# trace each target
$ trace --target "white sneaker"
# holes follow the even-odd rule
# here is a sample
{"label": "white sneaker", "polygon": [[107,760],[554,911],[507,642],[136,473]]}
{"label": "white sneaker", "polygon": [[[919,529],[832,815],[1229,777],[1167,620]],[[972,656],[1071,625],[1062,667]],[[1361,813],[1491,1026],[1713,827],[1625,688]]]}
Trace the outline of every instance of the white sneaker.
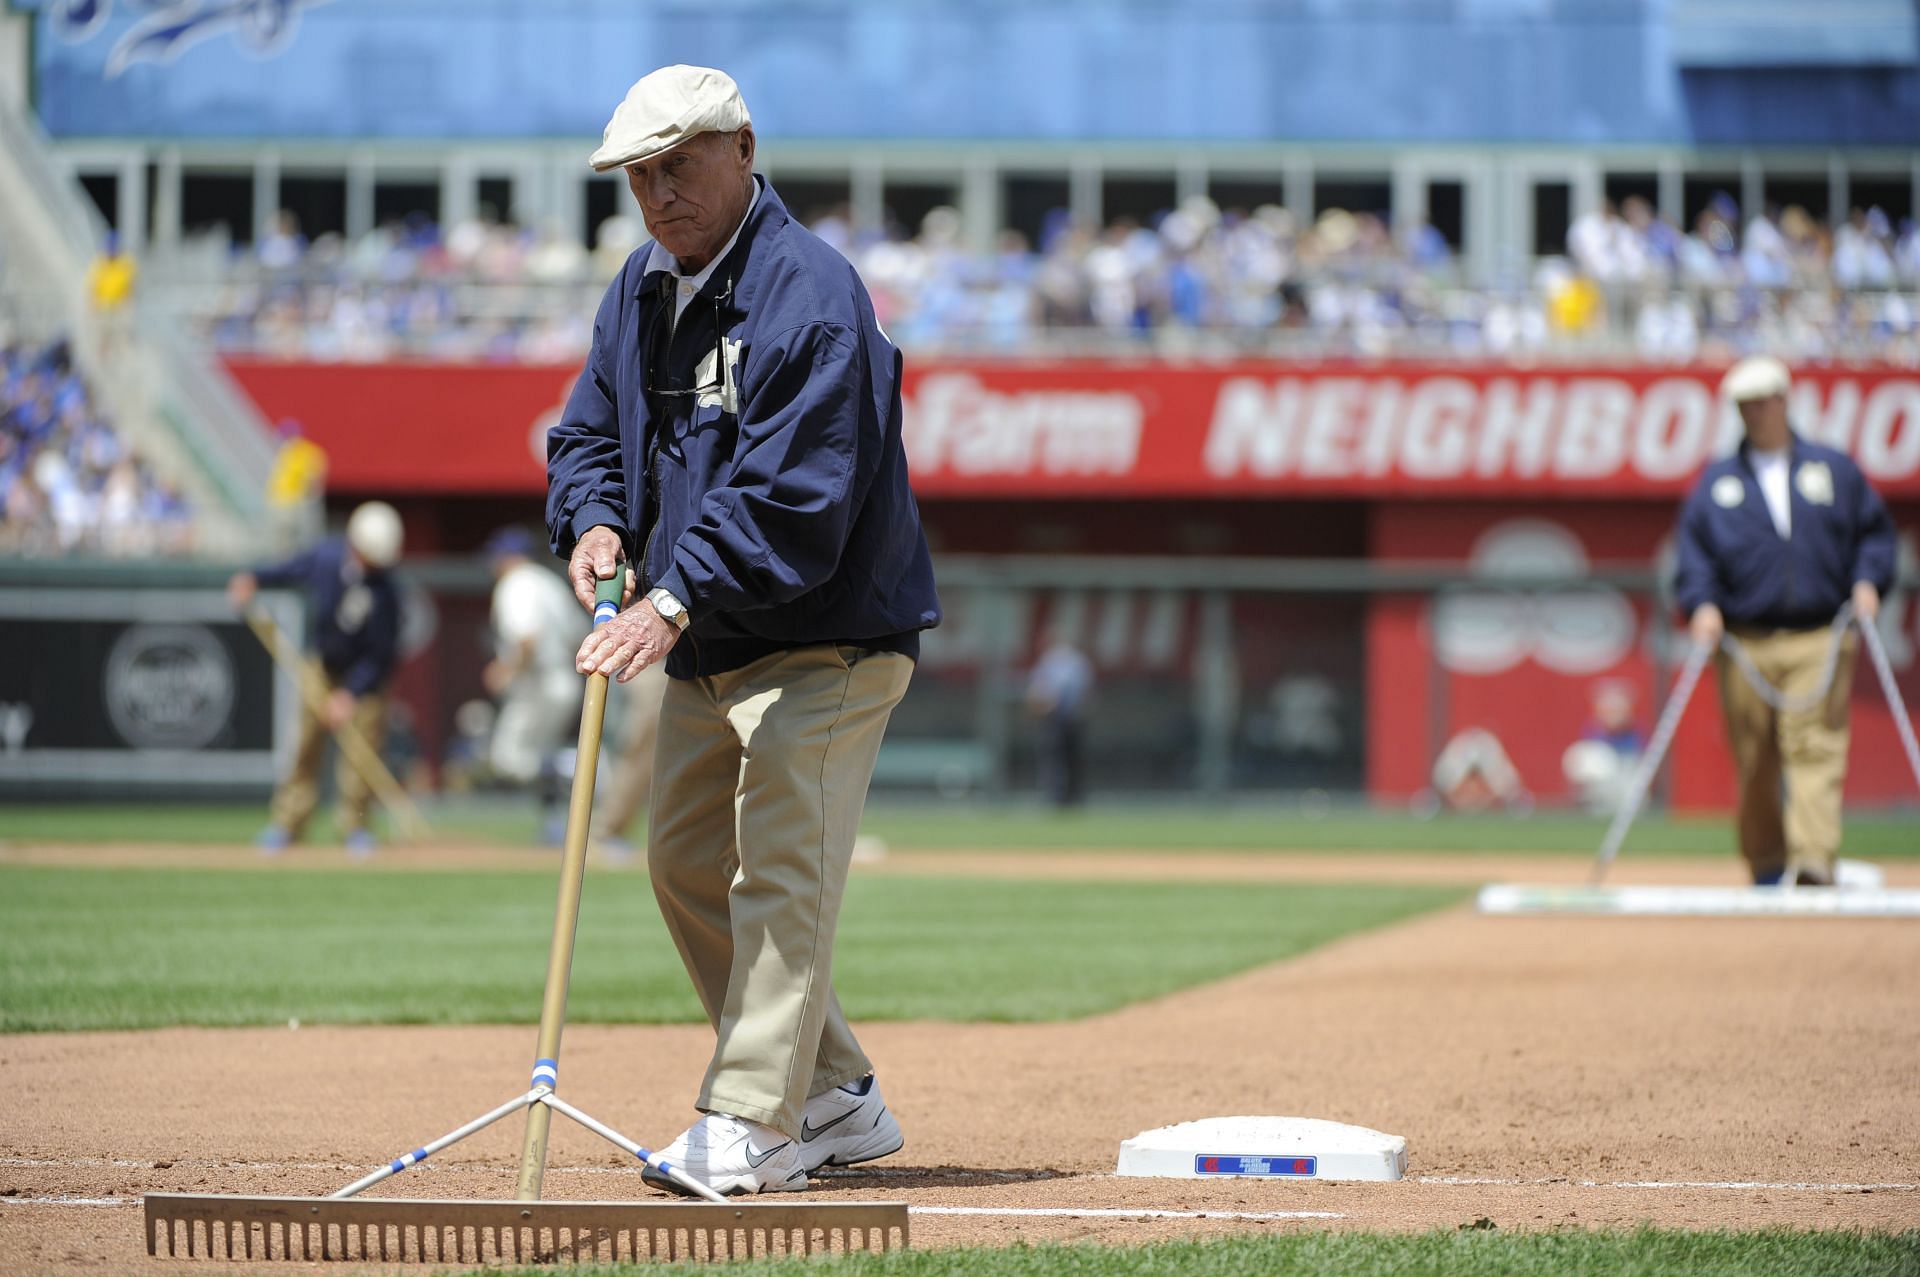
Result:
{"label": "white sneaker", "polygon": [[[728,1196],[807,1189],[808,1182],[797,1142],[765,1125],[722,1113],[705,1114],[668,1146],[657,1151],[655,1156],[720,1193]],[[690,1194],[649,1165],[642,1172],[647,1184],[683,1195]]]}
{"label": "white sneaker", "polygon": [[873,1074],[809,1099],[803,1113],[800,1159],[809,1173],[825,1165],[845,1166],[872,1160],[895,1153],[905,1145],[901,1128],[885,1103]]}

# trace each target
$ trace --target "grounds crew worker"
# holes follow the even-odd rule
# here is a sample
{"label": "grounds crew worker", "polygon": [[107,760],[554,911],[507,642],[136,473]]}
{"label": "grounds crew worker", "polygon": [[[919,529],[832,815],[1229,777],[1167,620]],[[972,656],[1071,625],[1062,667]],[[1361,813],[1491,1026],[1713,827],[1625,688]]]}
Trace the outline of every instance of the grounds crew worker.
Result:
{"label": "grounds crew worker", "polygon": [[576,668],[629,680],[657,661],[667,663],[647,855],[658,904],[718,1037],[695,1107],[705,1115],[661,1153],[723,1193],[805,1189],[809,1170],[888,1155],[903,1139],[831,989],[831,952],[855,835],[886,722],[907,687],[922,631],[940,619],[929,557],[901,448],[901,361],[851,264],[794,220],[768,181],[752,174],[756,139],[735,82],[716,70],[672,65],[641,78],[614,112],[591,166],[624,171],[654,241],[635,251],[604,295],[587,364],[548,440],[550,534],[582,606],[592,609],[594,585],[627,565],[625,610],[582,643]]}
{"label": "grounds crew worker", "polygon": [[[1787,416],[1788,369],[1776,359],[1755,356],[1733,366],[1722,383],[1722,394],[1738,407],[1746,437],[1735,454],[1706,468],[1684,507],[1678,534],[1677,595],[1697,644],[1718,645],[1726,632],[1742,645],[1763,677],[1786,698],[1813,696],[1819,687],[1836,612],[1849,598],[1861,623],[1872,623],[1895,569],[1895,535],[1887,510],[1848,455],[1795,436]],[[1721,700],[1738,781],[1737,829],[1740,847],[1756,884],[1830,884],[1841,839],[1841,807],[1848,746],[1848,704],[1857,635],[1846,633],[1831,685],[1820,704],[1797,712],[1775,710],[1753,687],[1724,650],[1717,661]]]}
{"label": "grounds crew worker", "polygon": [[[236,610],[245,610],[261,586],[297,586],[306,592],[314,647],[308,659],[327,687],[324,722],[304,700],[293,766],[273,795],[269,824],[257,839],[261,850],[274,853],[299,840],[318,803],[320,772],[331,728],[347,723],[376,752],[383,743],[387,685],[397,663],[400,617],[398,590],[389,570],[400,555],[403,538],[401,519],[390,505],[378,501],[361,504],[350,515],[344,537],[328,538],[286,562],[237,574],[228,582],[228,595]],[[350,854],[367,855],[375,849],[375,839],[368,823],[372,797],[367,781],[343,759],[336,771],[339,802],[339,822]]]}

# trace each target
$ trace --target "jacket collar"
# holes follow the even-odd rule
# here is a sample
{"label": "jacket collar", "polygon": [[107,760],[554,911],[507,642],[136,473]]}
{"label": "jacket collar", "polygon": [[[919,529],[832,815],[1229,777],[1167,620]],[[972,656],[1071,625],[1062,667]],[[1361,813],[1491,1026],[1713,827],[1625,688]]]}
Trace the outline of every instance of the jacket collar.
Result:
{"label": "jacket collar", "polygon": [[[1802,458],[1804,442],[1798,434],[1790,428],[1787,451],[1790,470],[1796,467]],[[1743,435],[1736,453],[1741,466],[1752,473],[1752,447],[1749,440]]]}
{"label": "jacket collar", "polygon": [[[769,233],[776,232],[789,220],[789,213],[769,181],[761,175],[754,174],[759,190],[746,219],[730,243],[708,268],[706,281],[700,290],[703,294],[717,286],[723,288],[732,283],[732,305],[743,310],[750,306],[757,291],[758,280],[750,269],[756,245]],[[672,278],[673,272],[662,263],[667,257],[654,242],[645,247],[646,263],[635,295],[643,298],[659,289],[663,278]]]}

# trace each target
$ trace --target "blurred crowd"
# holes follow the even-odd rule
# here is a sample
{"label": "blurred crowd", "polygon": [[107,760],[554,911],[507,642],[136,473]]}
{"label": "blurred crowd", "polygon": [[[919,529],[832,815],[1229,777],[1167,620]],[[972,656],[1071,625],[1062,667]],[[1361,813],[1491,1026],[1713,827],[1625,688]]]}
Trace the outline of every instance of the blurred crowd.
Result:
{"label": "blurred crowd", "polygon": [[[1724,359],[1762,348],[1799,363],[1852,358],[1920,364],[1920,230],[1868,208],[1831,228],[1796,205],[1741,220],[1731,197],[1719,195],[1684,232],[1637,197],[1589,211],[1572,222],[1565,253],[1539,259],[1526,274],[1492,287],[1465,287],[1454,247],[1426,222],[1396,228],[1374,213],[1329,210],[1308,221],[1276,206],[1227,211],[1198,196],[1145,224],[1123,217],[1098,230],[1074,224],[1061,210],[1046,222],[1037,245],[1011,229],[985,254],[965,247],[957,210],[936,207],[912,233],[857,230],[844,208],[817,211],[806,220],[860,269],[888,332],[912,350],[1146,349],[1374,356],[1635,356],[1657,362]],[[376,360],[398,356],[570,362],[585,348],[600,289],[645,234],[637,215],[617,215],[601,225],[591,254],[563,233],[475,220],[444,229],[417,215],[349,242],[334,234],[308,241],[288,214],[249,251],[228,257],[190,306],[220,347],[305,359]]]}
{"label": "blurred crowd", "polygon": [[63,342],[36,346],[9,342],[0,346],[0,554],[27,555],[82,553],[116,556],[168,555],[190,549],[193,530],[190,509],[175,486],[156,477],[142,458],[125,442],[94,400]]}
{"label": "blurred crowd", "polygon": [[1625,199],[1617,209],[1610,200],[1573,221],[1566,260],[1542,266],[1539,280],[1552,318],[1563,328],[1614,326],[1632,333],[1637,354],[1651,361],[1682,362],[1705,352],[1721,357],[1763,350],[1802,363],[1837,358],[1881,358],[1910,365],[1920,361],[1920,233],[1910,218],[1897,231],[1881,209],[1855,209],[1845,223],[1832,229],[1797,205],[1763,211],[1741,225],[1736,203],[1725,193],[1715,195],[1685,234],[1638,196]]}
{"label": "blurred crowd", "polygon": [[[292,214],[282,213],[248,254],[205,253],[170,273],[196,295],[183,307],[203,321],[216,347],[318,361],[376,361],[403,356],[537,362],[577,360],[590,341],[592,316],[606,280],[645,235],[636,218],[627,230],[614,218],[600,229],[600,250],[590,255],[573,238],[557,232],[475,219],[446,229],[419,215],[384,226],[352,242],[334,233],[306,239]],[[209,292],[199,288],[204,280],[216,281]]]}

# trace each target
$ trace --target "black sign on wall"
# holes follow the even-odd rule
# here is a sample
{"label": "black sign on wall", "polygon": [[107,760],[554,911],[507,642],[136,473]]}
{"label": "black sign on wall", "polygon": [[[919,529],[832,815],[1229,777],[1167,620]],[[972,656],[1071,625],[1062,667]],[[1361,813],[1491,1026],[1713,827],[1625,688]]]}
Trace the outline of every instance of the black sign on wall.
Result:
{"label": "black sign on wall", "polygon": [[[48,786],[135,785],[222,789],[271,783],[277,773],[276,755],[294,720],[293,686],[277,675],[270,656],[218,591],[0,589],[0,783],[15,793]],[[297,607],[285,598],[270,601],[282,625],[299,634]]]}

